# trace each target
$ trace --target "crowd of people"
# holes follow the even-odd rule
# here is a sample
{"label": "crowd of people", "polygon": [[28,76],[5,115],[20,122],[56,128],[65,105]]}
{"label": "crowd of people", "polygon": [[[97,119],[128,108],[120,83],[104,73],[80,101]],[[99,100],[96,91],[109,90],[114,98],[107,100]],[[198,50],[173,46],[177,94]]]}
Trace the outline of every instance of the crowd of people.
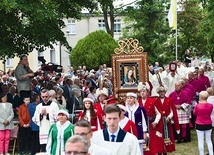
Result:
{"label": "crowd of people", "polygon": [[[145,82],[141,82],[135,76],[135,81],[137,92],[127,92],[126,96],[119,99],[113,96],[112,71],[104,64],[99,66],[98,71],[92,70],[88,71],[86,66],[80,66],[75,71],[72,66],[67,73],[52,73],[40,70],[40,74],[36,74],[30,69],[27,55],[21,55],[20,61],[15,70],[10,70],[6,73],[0,71],[0,155],[9,155],[10,132],[14,127],[13,120],[17,117],[19,121],[19,149],[20,155],[27,154],[36,154],[40,152],[53,155],[73,154],[110,155],[143,155],[165,155],[169,152],[175,151],[175,143],[191,142],[191,130],[195,128],[198,138],[198,147],[200,155],[204,154],[204,136],[208,147],[209,155],[213,155],[213,146],[214,134],[212,130],[214,126],[214,113],[213,109],[214,99],[214,68],[213,64],[209,64],[193,63],[193,59],[188,56],[187,61],[183,63],[179,61],[175,62],[174,70],[170,65],[160,67],[158,61],[154,65],[149,65],[149,81]],[[124,82],[127,78],[124,74]]]}

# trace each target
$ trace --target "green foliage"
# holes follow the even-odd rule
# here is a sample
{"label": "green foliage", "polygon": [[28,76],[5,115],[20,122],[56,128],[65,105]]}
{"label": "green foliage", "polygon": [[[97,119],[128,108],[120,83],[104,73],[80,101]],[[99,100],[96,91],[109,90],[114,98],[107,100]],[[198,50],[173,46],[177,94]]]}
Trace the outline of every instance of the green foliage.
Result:
{"label": "green foliage", "polygon": [[2,59],[6,55],[13,57],[21,54],[30,52],[35,49],[42,51],[47,47],[52,47],[52,43],[53,44],[60,41],[63,46],[69,47],[64,34],[61,29],[65,26],[63,20],[64,17],[68,17],[80,19],[82,7],[90,7],[90,1],[86,0],[37,0],[39,1],[31,0],[0,0],[0,21],[1,19],[0,28],[0,56]]}
{"label": "green foliage", "polygon": [[123,37],[132,37],[138,39],[141,44],[144,48],[146,53],[147,52],[148,52],[149,60],[150,63],[157,61],[166,63],[166,61],[168,57],[169,56],[164,53],[166,50],[164,44],[166,42],[167,38],[167,34],[169,34],[169,29],[166,22],[166,15],[164,11],[165,7],[162,4],[166,2],[164,0],[160,1],[152,0],[142,0],[140,1],[139,1],[137,6],[133,7],[128,7],[123,13],[127,16],[125,18],[125,22],[128,26],[124,29]]}
{"label": "green foliage", "polygon": [[192,55],[195,55],[196,52],[201,52],[204,54],[206,54],[207,47],[206,46],[206,39],[204,35],[201,30],[201,26],[203,17],[203,9],[204,8],[200,7],[199,1],[195,0],[191,0],[183,4],[183,10],[185,10],[178,14],[178,42],[179,46],[178,47],[179,55],[179,59],[183,60],[183,56],[185,52],[185,50],[189,48],[192,52]]}
{"label": "green foliage", "polygon": [[115,13],[115,9],[113,3],[114,0],[93,0],[92,2],[92,6],[94,6],[92,10],[92,13],[99,15],[102,14],[103,16],[103,20],[104,18],[106,32],[112,36],[113,38],[114,34],[114,23]]}
{"label": "green foliage", "polygon": [[[134,7],[128,7],[124,12],[125,18],[125,22],[127,26],[124,31],[123,36],[127,38],[132,37],[138,39],[143,47],[148,54],[149,58],[149,62],[152,63],[155,61],[159,61],[161,64],[165,64],[175,60],[175,54],[176,49],[175,40],[175,31],[170,31],[166,18],[169,8],[162,5],[170,1],[142,0]],[[193,52],[193,56],[197,51],[204,55],[211,56],[212,60],[214,60],[214,21],[214,0],[208,1],[203,1],[203,5],[205,8],[201,7],[201,0],[191,0],[187,1],[182,1],[182,11],[178,13],[178,47],[177,45],[178,53],[178,59],[183,60],[184,51],[188,48]]]}
{"label": "green foliage", "polygon": [[207,47],[207,51],[211,57],[213,63],[214,61],[214,28],[213,30],[214,26],[214,9],[213,11],[214,4],[214,0],[210,0],[205,7],[203,11],[203,17],[204,17],[201,24],[201,32],[205,37],[207,42],[206,47]]}
{"label": "green foliage", "polygon": [[78,41],[77,45],[74,48],[71,53],[71,65],[75,67],[85,65],[89,68],[92,68],[97,69],[99,65],[106,63],[108,65],[106,66],[111,66],[111,54],[115,53],[114,52],[114,49],[118,47],[117,43],[115,41],[110,35],[105,32],[101,30],[99,30],[91,33],[84,38]]}

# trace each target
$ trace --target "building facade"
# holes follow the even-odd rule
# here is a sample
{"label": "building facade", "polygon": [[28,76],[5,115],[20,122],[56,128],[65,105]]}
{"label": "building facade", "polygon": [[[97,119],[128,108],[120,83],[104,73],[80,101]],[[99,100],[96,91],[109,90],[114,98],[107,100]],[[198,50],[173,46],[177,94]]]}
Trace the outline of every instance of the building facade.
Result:
{"label": "building facade", "polygon": [[[89,16],[81,20],[69,19],[64,19],[66,26],[66,27],[62,29],[68,42],[71,47],[74,48],[77,43],[80,39],[82,39],[88,35],[88,34],[97,30],[104,30],[105,32],[105,25],[103,16]],[[35,50],[30,53],[29,54],[29,63],[30,67],[33,71],[37,71],[41,65],[42,64],[38,59],[39,56],[43,56],[47,63],[49,62],[62,65],[66,74],[70,66],[70,51],[63,46],[61,46],[59,42],[58,44],[54,44],[52,49],[48,48],[43,52],[39,52]],[[3,64],[0,60],[1,65],[0,66],[0,70],[7,72],[10,69],[15,69],[19,61],[19,57],[16,57],[11,59],[7,57],[5,64]],[[114,36],[115,40],[118,40],[121,35],[121,33],[123,26],[122,21],[122,17],[116,17],[114,23]]]}

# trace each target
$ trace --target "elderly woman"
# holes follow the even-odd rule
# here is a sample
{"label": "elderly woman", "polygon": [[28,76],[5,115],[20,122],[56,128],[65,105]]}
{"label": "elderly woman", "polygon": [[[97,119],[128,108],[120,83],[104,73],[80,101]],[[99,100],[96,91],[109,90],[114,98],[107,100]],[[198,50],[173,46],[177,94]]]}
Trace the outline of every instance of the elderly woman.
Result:
{"label": "elderly woman", "polygon": [[142,155],[143,153],[143,143],[145,138],[146,140],[147,126],[147,117],[146,112],[144,108],[140,106],[139,105],[137,98],[137,94],[133,93],[134,92],[130,92],[126,94],[127,98],[126,99],[126,108],[127,112],[125,114],[128,118],[134,122],[136,126],[138,134],[138,139],[141,151]]}
{"label": "elderly woman", "polygon": [[209,153],[209,155],[213,155],[213,147],[211,139],[212,125],[211,114],[213,110],[213,105],[209,103],[207,103],[207,99],[209,95],[207,91],[201,91],[199,94],[199,102],[195,107],[193,113],[196,117],[196,131],[198,139],[198,145],[199,153],[200,155],[204,155],[204,135],[206,141]]}
{"label": "elderly woman", "polygon": [[53,155],[60,155],[58,154],[64,155],[64,153],[65,143],[69,137],[73,136],[74,130],[74,125],[69,122],[71,121],[68,121],[69,115],[68,111],[65,109],[60,109],[57,114],[58,120],[55,124],[52,125],[49,131],[48,140],[46,148],[47,153]]}
{"label": "elderly woman", "polygon": [[0,155],[4,155],[3,154],[7,155],[9,154],[8,151],[9,147],[10,135],[11,129],[15,128],[14,127],[12,120],[14,116],[13,107],[12,109],[12,104],[7,102],[7,96],[3,94],[1,94],[0,97]]}
{"label": "elderly woman", "polygon": [[96,87],[92,86],[89,88],[90,92],[87,97],[92,99],[94,103],[97,101],[96,91]]}

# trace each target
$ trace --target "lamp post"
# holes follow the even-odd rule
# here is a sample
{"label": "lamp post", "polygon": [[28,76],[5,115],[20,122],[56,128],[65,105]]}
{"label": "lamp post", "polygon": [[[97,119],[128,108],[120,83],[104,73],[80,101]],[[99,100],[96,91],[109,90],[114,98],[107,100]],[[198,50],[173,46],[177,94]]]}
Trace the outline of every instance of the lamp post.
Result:
{"label": "lamp post", "polygon": [[61,42],[59,42],[59,60],[60,66],[62,62],[61,61],[62,55],[62,51]]}

